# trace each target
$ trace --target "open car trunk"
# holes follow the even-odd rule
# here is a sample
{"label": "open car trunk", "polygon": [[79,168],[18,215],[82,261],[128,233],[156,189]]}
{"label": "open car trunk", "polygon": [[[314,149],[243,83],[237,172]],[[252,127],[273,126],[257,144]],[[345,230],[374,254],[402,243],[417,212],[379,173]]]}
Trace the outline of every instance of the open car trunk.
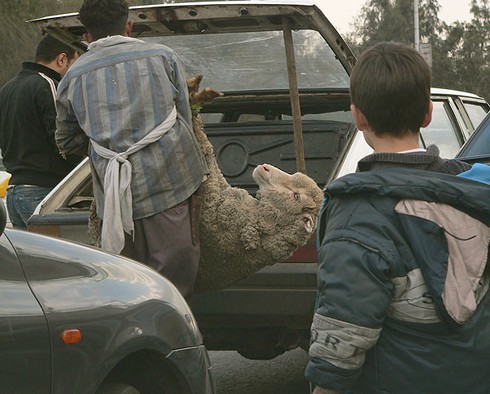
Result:
{"label": "open car trunk", "polygon": [[[356,132],[350,112],[349,73],[355,61],[354,56],[342,38],[319,8],[312,3],[299,1],[222,1],[218,2],[182,3],[130,7],[130,19],[134,22],[133,36],[146,41],[162,43],[174,49],[184,63],[187,76],[204,75],[202,86],[209,86],[225,94],[201,110],[206,132],[214,147],[219,166],[230,184],[255,194],[257,187],[250,176],[255,165],[266,162],[291,173],[299,170],[308,174],[322,188],[339,165]],[[193,299],[191,305],[208,349],[233,349],[250,358],[270,358],[298,346],[307,346],[314,304],[316,285],[315,245],[313,240],[296,252],[288,261],[264,268],[243,281],[223,290],[201,294]],[[39,206],[29,224],[29,230],[88,243],[87,221],[93,197],[89,164],[85,161],[61,182]],[[87,48],[83,40],[84,29],[75,13],[30,20],[44,32],[52,35],[82,51]]]}

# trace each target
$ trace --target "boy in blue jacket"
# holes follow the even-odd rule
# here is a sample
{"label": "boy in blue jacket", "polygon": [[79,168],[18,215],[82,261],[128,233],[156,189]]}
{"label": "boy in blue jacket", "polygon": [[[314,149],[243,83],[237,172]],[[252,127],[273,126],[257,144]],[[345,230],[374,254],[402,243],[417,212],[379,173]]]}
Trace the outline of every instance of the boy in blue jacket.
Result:
{"label": "boy in blue jacket", "polygon": [[351,74],[351,109],[357,126],[375,152],[359,161],[358,172],[338,179],[325,189],[328,201],[321,213],[318,230],[318,304],[311,330],[310,360],[306,369],[306,378],[316,386],[314,393],[382,393],[387,394],[422,393],[490,393],[490,309],[489,292],[490,188],[488,184],[471,179],[471,166],[460,161],[440,159],[439,154],[420,148],[420,128],[430,124],[432,109],[430,98],[431,73],[426,61],[413,49],[400,43],[379,43],[361,55]]}

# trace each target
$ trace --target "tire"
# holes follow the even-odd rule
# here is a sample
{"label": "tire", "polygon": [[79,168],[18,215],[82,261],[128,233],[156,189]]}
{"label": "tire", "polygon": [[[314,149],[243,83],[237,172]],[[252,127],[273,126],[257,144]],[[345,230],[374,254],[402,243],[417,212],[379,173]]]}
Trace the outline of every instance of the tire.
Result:
{"label": "tire", "polygon": [[115,383],[109,382],[111,383],[106,383],[101,386],[97,391],[96,394],[140,394],[140,391],[135,388],[134,387],[124,383]]}

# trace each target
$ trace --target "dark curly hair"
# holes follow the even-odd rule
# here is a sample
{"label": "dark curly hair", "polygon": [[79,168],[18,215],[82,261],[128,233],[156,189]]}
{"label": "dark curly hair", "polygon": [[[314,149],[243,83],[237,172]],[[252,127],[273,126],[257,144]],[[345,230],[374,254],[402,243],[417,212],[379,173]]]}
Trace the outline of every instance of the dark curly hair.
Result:
{"label": "dark curly hair", "polygon": [[79,11],[79,17],[82,23],[95,40],[111,35],[123,34],[128,20],[129,10],[126,0],[85,0]]}

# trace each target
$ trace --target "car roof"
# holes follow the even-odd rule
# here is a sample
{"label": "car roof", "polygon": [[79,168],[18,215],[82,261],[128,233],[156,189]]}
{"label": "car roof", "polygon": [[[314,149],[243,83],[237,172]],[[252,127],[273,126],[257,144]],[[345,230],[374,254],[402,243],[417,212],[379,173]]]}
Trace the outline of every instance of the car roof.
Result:
{"label": "car roof", "polygon": [[482,97],[472,93],[468,92],[449,89],[439,88],[431,88],[431,94],[434,95],[455,96],[465,97],[470,98],[475,98],[482,99]]}

